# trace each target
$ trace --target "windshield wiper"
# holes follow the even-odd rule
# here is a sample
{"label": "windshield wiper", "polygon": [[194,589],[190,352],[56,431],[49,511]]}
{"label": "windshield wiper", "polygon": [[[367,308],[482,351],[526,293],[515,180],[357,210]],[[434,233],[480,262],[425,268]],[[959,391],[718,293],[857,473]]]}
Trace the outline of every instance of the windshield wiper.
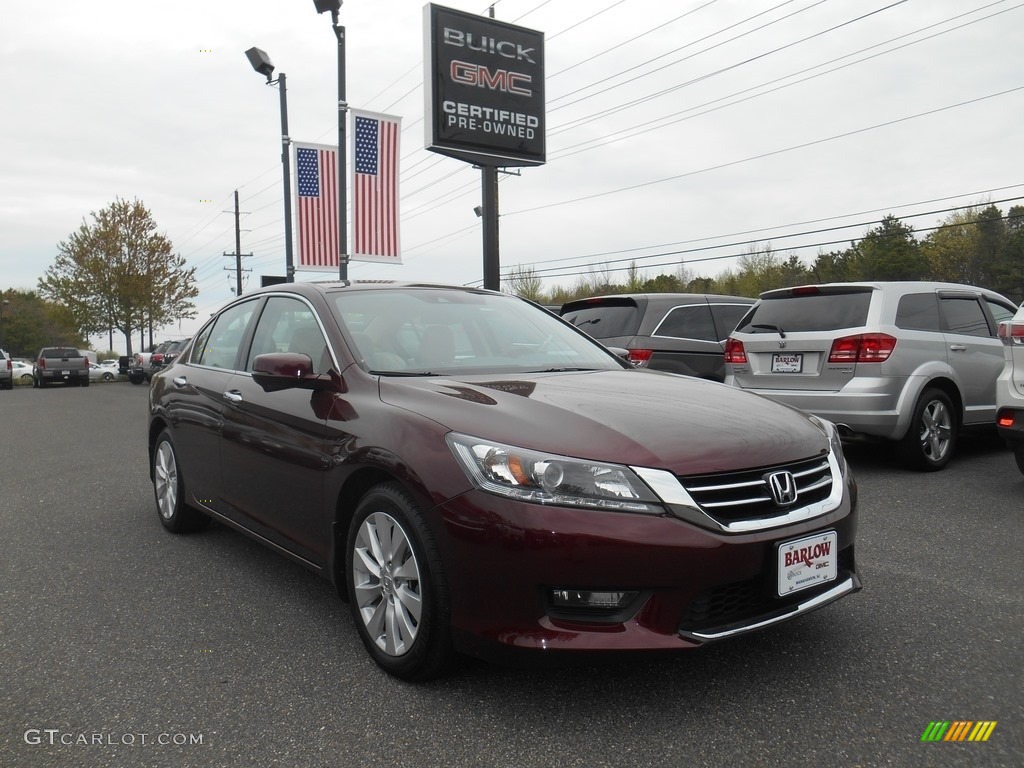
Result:
{"label": "windshield wiper", "polygon": [[421,371],[417,370],[413,371],[405,370],[371,370],[370,373],[376,375],[402,377],[415,377],[438,376],[447,376],[448,374],[430,371]]}
{"label": "windshield wiper", "polygon": [[749,327],[756,329],[770,330],[778,333],[781,338],[785,338],[786,334],[780,326],[769,324],[754,324]]}

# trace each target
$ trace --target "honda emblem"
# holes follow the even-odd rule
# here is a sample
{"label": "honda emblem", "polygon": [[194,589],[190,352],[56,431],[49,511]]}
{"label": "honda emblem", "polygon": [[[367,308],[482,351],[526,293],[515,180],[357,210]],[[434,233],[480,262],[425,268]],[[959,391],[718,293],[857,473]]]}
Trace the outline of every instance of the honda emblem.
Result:
{"label": "honda emblem", "polygon": [[792,473],[788,471],[772,472],[764,477],[771,494],[772,498],[776,505],[782,507],[791,505],[796,502],[798,495],[798,491],[795,479]]}

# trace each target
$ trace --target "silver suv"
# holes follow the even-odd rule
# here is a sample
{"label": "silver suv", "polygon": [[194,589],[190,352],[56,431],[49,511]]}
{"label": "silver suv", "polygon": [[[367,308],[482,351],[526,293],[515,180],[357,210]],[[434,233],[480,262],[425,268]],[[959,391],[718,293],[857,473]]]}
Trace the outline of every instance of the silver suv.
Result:
{"label": "silver suv", "polygon": [[868,282],[811,285],[766,292],[739,323],[726,345],[726,383],[756,392],[836,422],[844,438],[873,437],[896,441],[909,465],[922,470],[941,470],[953,455],[959,430],[964,426],[994,424],[996,411],[995,382],[1004,366],[1003,346],[997,336],[998,324],[1014,315],[1016,305],[993,291],[964,285],[932,282]]}

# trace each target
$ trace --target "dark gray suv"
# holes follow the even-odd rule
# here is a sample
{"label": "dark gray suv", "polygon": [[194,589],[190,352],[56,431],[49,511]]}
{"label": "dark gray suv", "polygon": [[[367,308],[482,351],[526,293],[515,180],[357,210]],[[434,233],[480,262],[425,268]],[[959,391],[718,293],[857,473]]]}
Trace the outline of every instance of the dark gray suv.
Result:
{"label": "dark gray suv", "polygon": [[751,298],[720,295],[676,293],[653,293],[649,294],[614,295],[582,299],[566,303],[560,313],[564,319],[608,347],[620,347],[628,350],[630,362],[637,366],[719,381],[724,379],[723,353],[725,340],[755,300]]}

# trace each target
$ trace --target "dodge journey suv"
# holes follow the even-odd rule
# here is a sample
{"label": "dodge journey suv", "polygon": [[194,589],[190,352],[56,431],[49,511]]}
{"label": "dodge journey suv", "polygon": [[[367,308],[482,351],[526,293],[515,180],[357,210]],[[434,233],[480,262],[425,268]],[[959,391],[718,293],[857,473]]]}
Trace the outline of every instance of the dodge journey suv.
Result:
{"label": "dodge journey suv", "polygon": [[757,392],[835,422],[845,438],[874,437],[896,441],[906,461],[916,469],[939,470],[950,462],[961,427],[996,423],[995,381],[1004,367],[1003,348],[997,336],[998,323],[1011,318],[1017,308],[1003,296],[985,289],[956,284],[912,281],[810,285],[766,292],[740,322],[725,346],[726,383]]}

